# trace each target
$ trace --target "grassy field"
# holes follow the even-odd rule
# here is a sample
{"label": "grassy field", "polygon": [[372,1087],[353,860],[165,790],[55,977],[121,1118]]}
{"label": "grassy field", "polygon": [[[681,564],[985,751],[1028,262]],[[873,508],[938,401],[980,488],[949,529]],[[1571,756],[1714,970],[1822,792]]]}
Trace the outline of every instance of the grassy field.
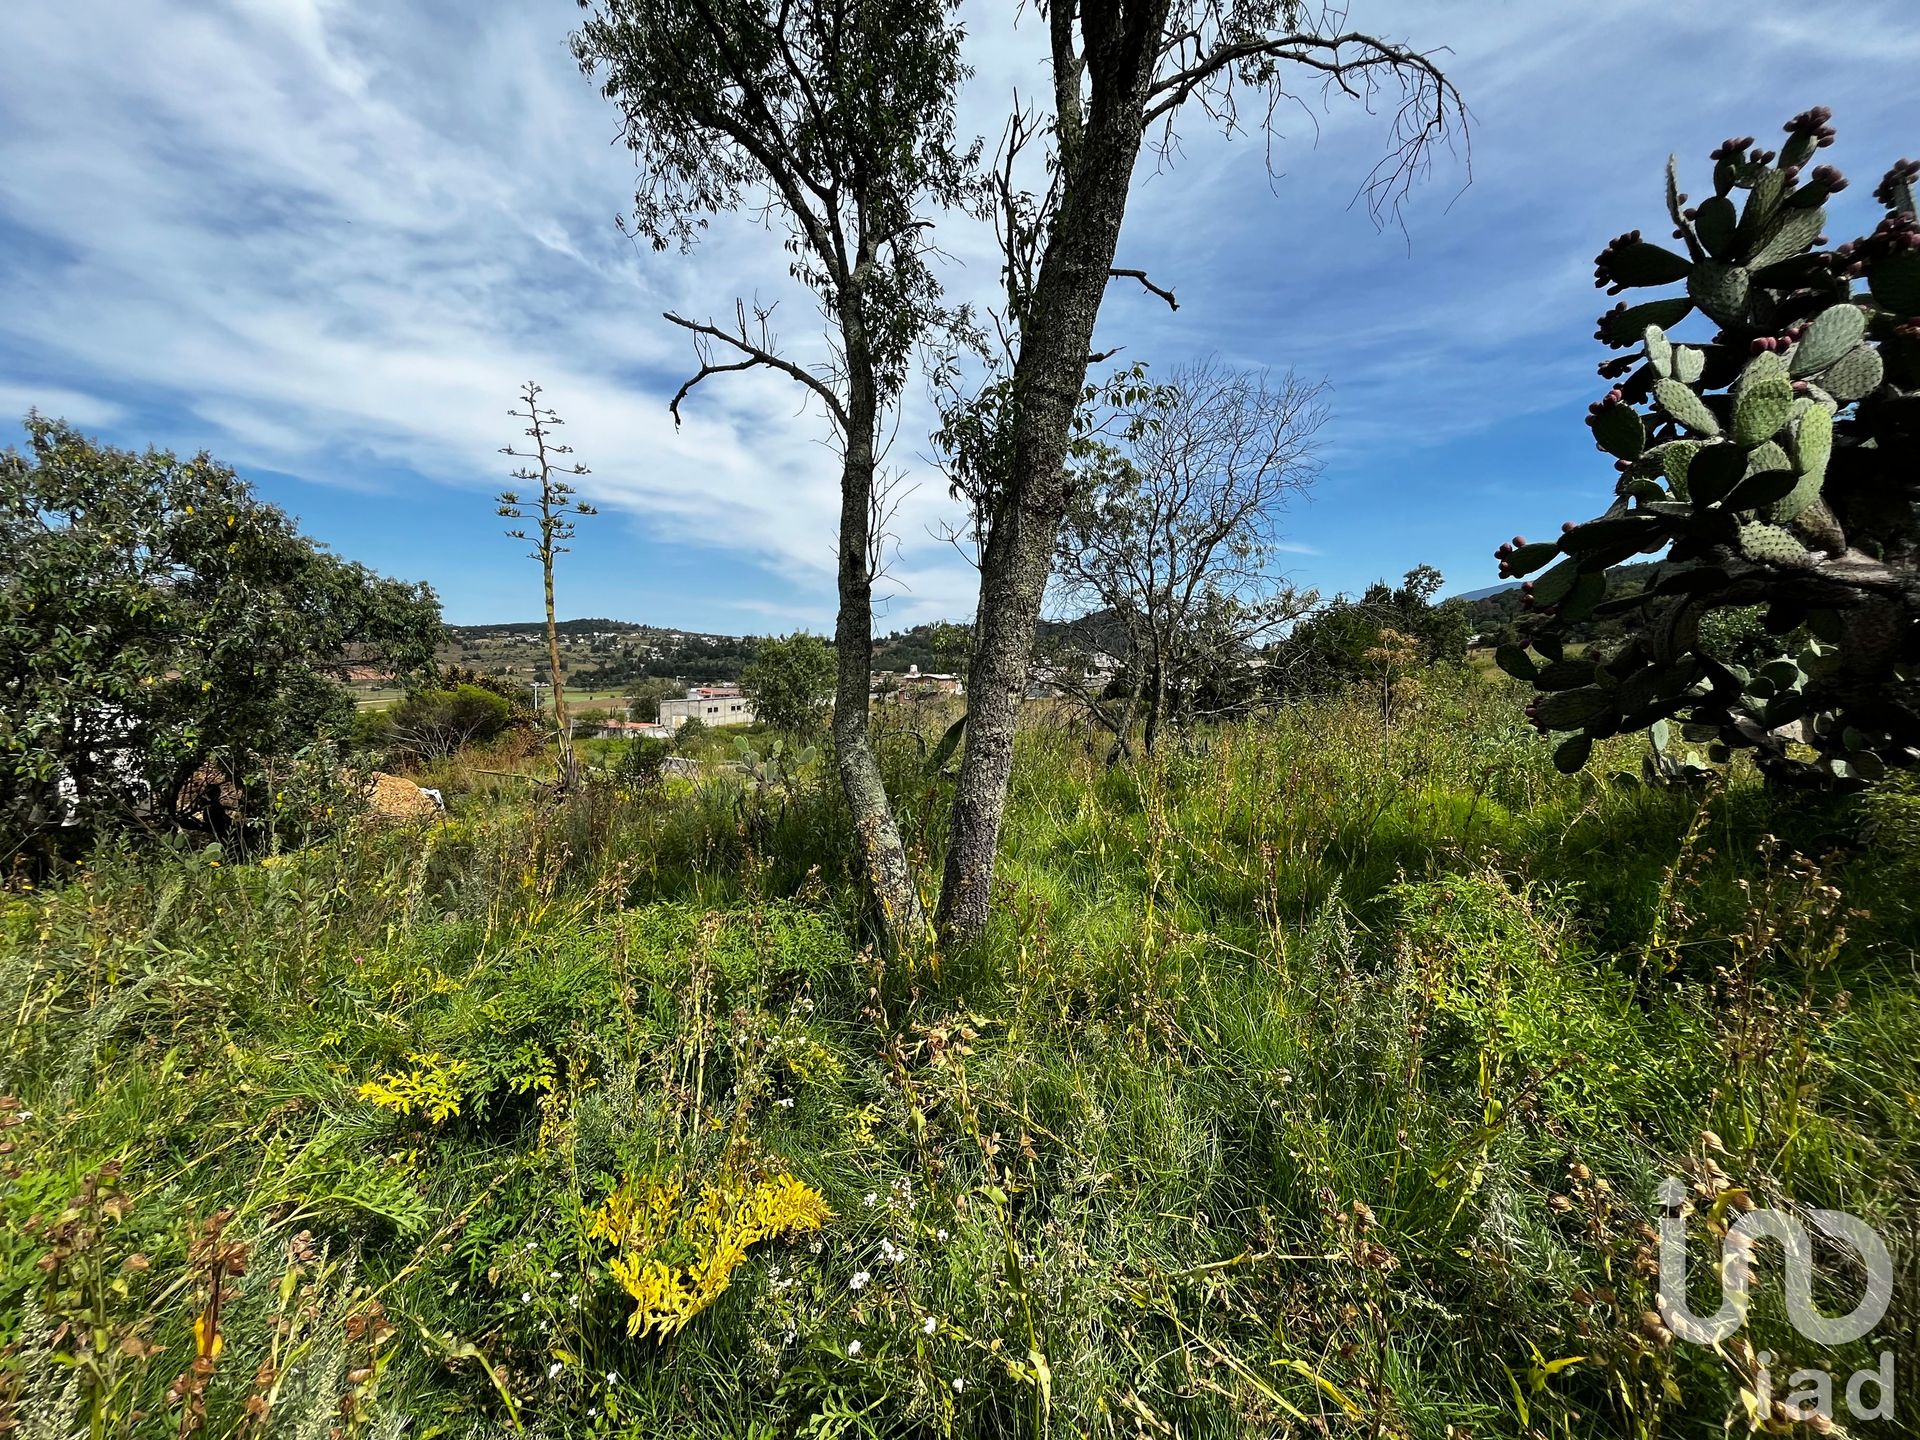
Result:
{"label": "grassy field", "polygon": [[[629,701],[624,691],[616,689],[567,689],[566,696],[568,706],[573,710],[600,708],[624,711]],[[394,687],[358,685],[351,687],[357,707],[362,710],[383,710],[391,707],[404,697],[404,690]],[[550,691],[541,690],[542,703],[550,707]]]}
{"label": "grassy field", "polygon": [[[1135,769],[1106,770],[1071,725],[1023,733],[993,932],[977,951],[886,964],[865,946],[845,816],[824,766],[792,790],[754,791],[731,773],[635,789],[604,782],[547,809],[470,757],[437,771],[453,814],[418,832],[351,824],[324,846],[249,863],[208,850],[103,854],[69,885],[0,901],[4,1156],[0,1414],[27,1435],[256,1435],[1709,1437],[1747,1429],[1740,1395],[1765,1349],[1780,1380],[1804,1363],[1847,1374],[1891,1349],[1900,1378],[1916,1373],[1920,802],[1902,790],[1836,800],[1768,793],[1744,773],[1705,793],[1609,782],[1639,758],[1623,739],[1584,777],[1559,777],[1504,684],[1434,675],[1389,723],[1365,694],[1202,731]],[[1880,1227],[1900,1265],[1893,1310],[1871,1337],[1829,1354],[1783,1320],[1776,1266],[1763,1257],[1748,1330],[1718,1351],[1676,1341],[1653,1313],[1654,1186],[1674,1174],[1692,1188],[1696,1309],[1712,1310],[1710,1227],[1746,1203],[1845,1209]],[[924,875],[935,875],[948,783],[923,764],[938,720],[885,736],[890,782]],[[1857,1287],[1842,1269],[1827,1308],[1845,1311]]]}

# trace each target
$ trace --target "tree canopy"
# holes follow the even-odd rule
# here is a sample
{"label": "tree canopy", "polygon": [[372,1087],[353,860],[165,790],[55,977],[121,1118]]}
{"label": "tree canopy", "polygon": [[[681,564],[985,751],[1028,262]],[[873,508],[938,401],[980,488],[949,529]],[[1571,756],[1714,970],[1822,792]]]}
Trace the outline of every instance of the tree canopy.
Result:
{"label": "tree canopy", "polygon": [[836,669],[834,651],[821,637],[797,631],[789,636],[762,640],[742,675],[742,687],[754,700],[756,721],[771,727],[801,735],[817,733],[833,691]]}
{"label": "tree canopy", "polygon": [[33,859],[76,848],[99,834],[138,823],[182,823],[181,786],[211,761],[230,784],[258,792],[269,765],[347,727],[354,707],[338,678],[350,664],[406,675],[426,670],[441,632],[438,602],[429,586],[384,579],[304,538],[286,513],[259,500],[234,470],[203,453],[187,458],[153,448],[143,453],[101,445],[59,421],[28,415],[26,450],[0,453],[0,458],[0,764],[0,853]]}

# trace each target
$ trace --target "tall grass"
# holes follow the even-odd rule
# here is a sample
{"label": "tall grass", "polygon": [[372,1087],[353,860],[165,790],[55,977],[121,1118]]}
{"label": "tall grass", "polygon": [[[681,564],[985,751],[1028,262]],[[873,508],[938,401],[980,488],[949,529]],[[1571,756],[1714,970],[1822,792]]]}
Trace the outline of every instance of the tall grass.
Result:
{"label": "tall grass", "polygon": [[[1611,783],[1638,758],[1625,740],[1586,778],[1559,777],[1500,685],[1435,677],[1389,729],[1364,694],[1199,732],[1137,767],[1107,770],[1097,740],[1040,714],[1022,735],[995,925],[975,952],[887,963],[871,952],[831,782],[757,795],[726,773],[541,806],[514,780],[449,767],[452,819],[419,831],[355,828],[322,847],[248,866],[207,851],[105,852],[61,889],[9,897],[0,920],[3,1121],[0,1415],[26,1434],[1080,1435],[1679,1436],[1723,1434],[1754,1359],[1673,1343],[1651,1310],[1646,1225],[1663,1175],[1695,1185],[1702,1228],[1730,1188],[1760,1203],[1849,1209],[1883,1229],[1903,1270],[1879,1337],[1829,1357],[1791,1333],[1764,1265],[1748,1336],[1783,1377],[1804,1362],[1847,1372],[1892,1347],[1900,1375],[1914,1364],[1915,1035],[1914,798],[1895,789],[1849,801],[1778,797],[1741,776],[1707,794]],[[823,1229],[756,1242],[719,1297],[667,1341],[627,1333],[634,1304],[592,1219],[621,1182],[727,1195],[778,1174],[804,1182],[833,1212]],[[922,874],[936,875],[948,782],[926,768],[937,719],[888,732],[885,759]]]}

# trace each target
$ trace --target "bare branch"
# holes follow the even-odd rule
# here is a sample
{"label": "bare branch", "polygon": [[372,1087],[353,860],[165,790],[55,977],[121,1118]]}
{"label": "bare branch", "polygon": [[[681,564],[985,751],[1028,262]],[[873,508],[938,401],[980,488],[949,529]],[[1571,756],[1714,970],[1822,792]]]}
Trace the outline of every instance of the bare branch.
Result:
{"label": "bare branch", "polygon": [[[1322,76],[1322,98],[1339,96],[1360,102],[1371,112],[1383,92],[1397,89],[1399,97],[1390,128],[1387,152],[1362,180],[1356,198],[1364,195],[1375,222],[1396,219],[1414,182],[1431,172],[1434,148],[1467,136],[1468,111],[1462,95],[1437,61],[1440,50],[1424,52],[1356,30],[1235,35],[1211,3],[1205,3],[1194,23],[1168,35],[1161,48],[1162,70],[1151,86],[1144,122],[1165,127],[1157,147],[1165,157],[1178,145],[1172,124],[1180,108],[1191,100],[1230,134],[1242,129],[1237,90],[1244,85],[1259,93],[1265,108],[1259,125],[1273,135],[1275,114],[1281,102],[1299,100],[1281,85],[1282,67],[1293,67]],[[1345,13],[1332,7],[1323,18],[1338,25]]]}
{"label": "bare branch", "polygon": [[1152,282],[1144,270],[1135,268],[1113,268],[1108,271],[1110,277],[1121,278],[1134,278],[1149,292],[1164,300],[1173,311],[1178,311],[1179,305],[1174,293]]}
{"label": "bare branch", "polygon": [[690,391],[709,375],[763,366],[784,373],[807,386],[824,399],[835,422],[845,429],[850,421],[840,396],[824,381],[805,368],[774,353],[769,321],[772,310],[756,310],[757,338],[750,335],[745,302],[736,301],[736,331],[729,332],[710,322],[696,322],[667,311],[662,318],[710,341],[719,341],[747,357],[732,363],[715,363],[707,357],[712,353],[696,340],[696,354],[702,363],[698,372],[681,386],[669,406],[677,425],[681,422],[679,406]]}

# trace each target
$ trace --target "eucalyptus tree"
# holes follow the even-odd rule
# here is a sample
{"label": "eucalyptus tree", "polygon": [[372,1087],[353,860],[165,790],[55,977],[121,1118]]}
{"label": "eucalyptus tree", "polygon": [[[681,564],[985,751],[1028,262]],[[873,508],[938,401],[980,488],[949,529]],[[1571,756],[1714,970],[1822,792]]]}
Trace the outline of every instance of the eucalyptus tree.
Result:
{"label": "eucalyptus tree", "polygon": [[[1430,167],[1433,151],[1464,127],[1465,104],[1433,55],[1346,26],[1346,10],[1288,0],[1051,0],[1043,8],[1051,67],[1052,115],[1015,118],[994,177],[1007,298],[1001,326],[1011,360],[989,393],[999,424],[993,443],[976,443],[973,454],[987,463],[964,478],[979,517],[981,586],[964,755],[955,792],[938,922],[945,941],[965,944],[985,926],[1012,758],[1014,710],[1025,683],[1037,620],[1074,481],[1067,463],[1091,363],[1094,328],[1106,287],[1115,276],[1134,279],[1173,305],[1173,291],[1114,261],[1134,176],[1149,138],[1164,159],[1173,155],[1179,118],[1193,107],[1227,130],[1263,129],[1271,136],[1278,107],[1297,100],[1294,79],[1318,85],[1325,98],[1392,99],[1388,152],[1361,185],[1375,216],[1394,215],[1409,186]],[[1043,146],[1045,182],[1037,193],[1020,188],[1017,151],[1036,142]]]}
{"label": "eucalyptus tree", "polygon": [[835,701],[832,734],[839,779],[853,814],[866,874],[888,943],[919,943],[927,924],[870,739],[868,709],[872,646],[872,592],[882,545],[873,523],[883,417],[897,401],[920,340],[952,322],[929,264],[929,213],[964,200],[972,183],[973,155],[954,140],[954,99],[964,72],[953,0],[580,0],[590,16],[572,38],[576,59],[618,109],[640,173],[632,224],[655,248],[689,247],[712,215],[747,209],[773,222],[781,251],[768,259],[809,287],[818,300],[829,342],[826,359],[810,363],[781,352],[768,310],[737,299],[727,325],[668,312],[665,318],[694,336],[698,369],[673,398],[674,417],[694,387],[716,374],[766,367],[805,387],[825,410],[841,460]]}

